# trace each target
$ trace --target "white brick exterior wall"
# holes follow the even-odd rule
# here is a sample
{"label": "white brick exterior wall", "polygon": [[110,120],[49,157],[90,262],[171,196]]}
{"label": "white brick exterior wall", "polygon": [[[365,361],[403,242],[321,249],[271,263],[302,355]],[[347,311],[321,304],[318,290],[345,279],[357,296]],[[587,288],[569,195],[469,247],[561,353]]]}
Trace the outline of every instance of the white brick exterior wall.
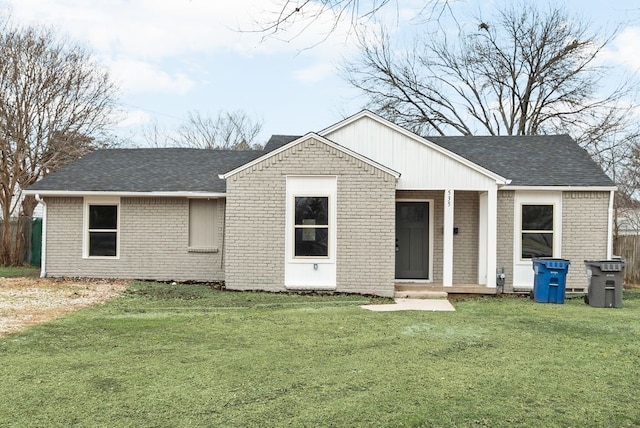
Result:
{"label": "white brick exterior wall", "polygon": [[225,258],[227,288],[236,290],[259,289],[284,292],[286,175],[308,176],[317,175],[337,176],[337,291],[390,296],[394,293],[395,259],[395,178],[388,174],[317,140],[311,139],[270,157],[262,162],[227,179],[226,247]]}
{"label": "white brick exterior wall", "polygon": [[514,251],[513,247],[514,243],[514,201],[515,191],[499,191],[497,195],[497,252],[496,265],[497,269],[504,268],[505,274],[505,291],[513,291],[513,270],[514,262],[513,255]]}
{"label": "white brick exterior wall", "polygon": [[[47,234],[46,271],[48,276],[145,279],[187,281],[220,281],[224,279],[221,249],[216,253],[188,253],[188,236],[189,204],[187,198],[120,198],[120,249],[118,259],[94,259],[82,257],[84,198],[46,198],[47,208]],[[222,237],[224,201],[220,200],[217,210],[217,218],[220,236]]]}
{"label": "white brick exterior wall", "polygon": [[[224,220],[224,199],[219,200],[217,215],[220,248],[217,253],[193,253],[188,251],[189,201],[185,198],[120,198],[120,257],[116,259],[86,259],[82,256],[84,198],[46,198],[47,214],[46,272],[49,276],[123,278],[188,281],[226,281],[227,288],[284,291],[286,175],[337,175],[337,291],[391,296],[393,294],[395,273],[395,199],[433,199],[433,283],[442,284],[443,214],[443,191],[395,191],[394,177],[317,140],[312,140],[275,155],[227,180],[227,212]],[[562,198],[562,257],[571,260],[567,288],[586,287],[587,283],[583,260],[606,258],[609,192],[564,192]],[[453,284],[476,284],[477,280],[479,224],[478,220],[479,196],[477,192],[455,191],[454,226],[460,230],[454,237]],[[498,191],[497,268],[505,267],[507,292],[513,285],[514,191]]]}
{"label": "white brick exterior wall", "polygon": [[598,260],[606,258],[608,221],[609,192],[577,192],[564,192],[562,203],[563,212],[562,231],[562,257],[571,261],[567,278],[567,288],[585,288],[589,286],[584,265],[584,260]]}

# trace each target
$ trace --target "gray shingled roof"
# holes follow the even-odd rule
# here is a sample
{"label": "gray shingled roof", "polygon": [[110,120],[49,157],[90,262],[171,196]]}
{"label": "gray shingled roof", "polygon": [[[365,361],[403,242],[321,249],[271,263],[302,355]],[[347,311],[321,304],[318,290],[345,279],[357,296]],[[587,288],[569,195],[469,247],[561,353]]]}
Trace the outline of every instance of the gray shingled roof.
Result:
{"label": "gray shingled roof", "polygon": [[302,136],[288,135],[272,135],[266,144],[264,148],[264,152],[270,152],[279,148],[301,137]]}
{"label": "gray shingled roof", "polygon": [[[453,136],[423,137],[426,139],[479,165],[505,178],[512,180],[511,185],[532,186],[611,186],[615,185],[601,169],[579,145],[569,135],[542,135],[538,136]],[[273,135],[265,147],[265,153],[274,150],[300,137],[299,136],[283,135]]]}
{"label": "gray shingled roof", "polygon": [[31,186],[28,190],[71,191],[184,192],[226,192],[226,182],[218,178],[218,174],[225,173],[262,155],[262,151],[207,150],[180,148],[159,148],[157,149],[114,149],[98,150],[87,155],[66,167],[48,176]]}
{"label": "gray shingled roof", "polygon": [[[300,137],[291,135],[273,135],[263,151],[241,151],[186,149],[182,148],[164,149],[112,149],[96,151],[29,187],[29,190],[44,191],[180,192],[226,192],[226,183],[217,176],[232,170],[268,152],[272,151]],[[512,181],[510,185],[535,186],[613,186],[614,184],[601,169],[578,144],[567,135],[550,135],[546,136],[487,136],[425,137],[430,141]]]}
{"label": "gray shingled roof", "polygon": [[501,176],[512,180],[511,185],[534,186],[615,186],[613,182],[580,146],[569,135],[542,135],[538,136],[468,136],[424,137],[427,139]]}

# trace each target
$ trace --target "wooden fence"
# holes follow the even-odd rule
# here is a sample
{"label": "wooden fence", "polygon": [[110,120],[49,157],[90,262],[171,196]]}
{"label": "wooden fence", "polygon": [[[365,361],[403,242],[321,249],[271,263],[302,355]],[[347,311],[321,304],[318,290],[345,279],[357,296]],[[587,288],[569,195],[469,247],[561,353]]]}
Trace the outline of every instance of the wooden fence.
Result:
{"label": "wooden fence", "polygon": [[619,235],[614,240],[614,254],[623,258],[626,262],[624,280],[625,284],[640,284],[640,235]]}
{"label": "wooden fence", "polygon": [[[24,260],[24,262],[37,266],[40,266],[42,231],[42,219],[38,218],[32,221],[28,221],[24,224],[24,228],[22,232],[26,237]],[[11,233],[12,237],[12,244],[15,240],[17,231],[17,220],[10,220]],[[2,224],[3,220],[0,219],[0,244],[2,241]]]}

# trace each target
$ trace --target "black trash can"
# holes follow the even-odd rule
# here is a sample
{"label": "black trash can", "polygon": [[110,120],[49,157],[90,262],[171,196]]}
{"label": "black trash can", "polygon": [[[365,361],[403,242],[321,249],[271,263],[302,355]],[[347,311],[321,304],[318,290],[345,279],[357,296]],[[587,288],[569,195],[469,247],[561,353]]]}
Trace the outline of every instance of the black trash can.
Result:
{"label": "black trash can", "polygon": [[586,303],[593,307],[608,308],[618,308],[622,307],[622,299],[623,283],[625,263],[623,260],[608,260],[592,261],[586,260],[584,261],[587,272],[588,282],[588,291],[584,298]]}

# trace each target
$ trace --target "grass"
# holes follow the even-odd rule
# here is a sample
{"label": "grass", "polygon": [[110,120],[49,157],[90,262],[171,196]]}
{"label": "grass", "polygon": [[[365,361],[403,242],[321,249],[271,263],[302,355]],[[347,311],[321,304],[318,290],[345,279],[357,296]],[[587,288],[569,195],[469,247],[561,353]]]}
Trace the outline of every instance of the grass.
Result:
{"label": "grass", "polygon": [[28,265],[20,266],[9,267],[0,265],[0,278],[4,278],[13,277],[38,276],[40,272],[40,268]]}
{"label": "grass", "polygon": [[0,340],[0,426],[116,426],[120,427],[245,426],[381,426],[406,427],[457,426],[640,426],[640,408],[637,404],[640,381],[640,290],[626,291],[623,309],[594,309],[578,299],[570,299],[563,305],[537,304],[526,298],[477,298],[455,302],[457,312],[368,312],[358,307],[370,299],[357,296],[328,296],[222,292],[201,286],[134,283],[121,298]]}

